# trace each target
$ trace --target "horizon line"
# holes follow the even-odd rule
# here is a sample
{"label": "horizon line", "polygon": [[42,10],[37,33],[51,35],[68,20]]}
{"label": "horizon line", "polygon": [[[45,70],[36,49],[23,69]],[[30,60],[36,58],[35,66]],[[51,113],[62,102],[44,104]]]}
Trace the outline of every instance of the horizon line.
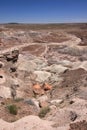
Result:
{"label": "horizon line", "polygon": [[0,25],[3,24],[38,24],[36,25],[41,24],[41,25],[46,24],[87,24],[87,22],[42,22],[44,23],[40,22],[35,22],[37,23],[33,22],[28,23],[30,22],[1,22]]}

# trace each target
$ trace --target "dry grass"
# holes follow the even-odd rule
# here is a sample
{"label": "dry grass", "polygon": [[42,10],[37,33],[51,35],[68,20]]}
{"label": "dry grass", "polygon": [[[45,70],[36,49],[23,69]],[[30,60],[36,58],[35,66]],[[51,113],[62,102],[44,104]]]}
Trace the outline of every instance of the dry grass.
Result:
{"label": "dry grass", "polygon": [[41,118],[45,117],[48,112],[50,112],[50,108],[49,107],[45,107],[41,109],[39,113],[39,117]]}

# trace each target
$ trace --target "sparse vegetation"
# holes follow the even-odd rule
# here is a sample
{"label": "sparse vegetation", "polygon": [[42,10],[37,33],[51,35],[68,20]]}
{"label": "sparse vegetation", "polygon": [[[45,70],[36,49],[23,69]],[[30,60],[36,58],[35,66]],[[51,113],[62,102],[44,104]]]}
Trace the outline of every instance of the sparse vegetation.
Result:
{"label": "sparse vegetation", "polygon": [[10,114],[17,115],[18,111],[18,109],[16,105],[12,104],[10,105],[7,106],[7,107],[10,113]]}
{"label": "sparse vegetation", "polygon": [[[0,40],[0,71],[1,71],[0,76],[0,118],[7,122],[12,122],[16,122],[17,121],[17,125],[19,125],[19,129],[25,128],[25,127],[29,129],[31,126],[39,124],[44,127],[46,122],[46,127],[42,129],[49,129],[49,125],[51,125],[53,129],[60,127],[66,127],[70,125],[70,130],[75,130],[79,129],[86,130],[87,122],[83,121],[79,122],[79,120],[86,119],[86,115],[87,107],[86,109],[87,101],[86,103],[87,97],[87,39],[87,24],[74,24],[76,25],[71,24],[57,25],[59,24],[48,25],[50,24],[40,25],[36,25],[22,24],[10,23],[12,24],[1,25]],[[5,122],[0,121],[2,129],[6,129],[6,130],[10,129],[10,123],[9,123],[8,128],[3,125]],[[53,123],[54,121],[53,125],[49,123],[50,119]],[[81,113],[79,108],[84,109]],[[23,122],[24,120],[23,127],[21,122]],[[25,117],[22,121],[23,116]],[[21,119],[19,122],[17,120]],[[11,129],[13,125],[12,124]],[[71,110],[72,107],[72,112]],[[78,109],[78,114],[77,112]],[[41,128],[36,128],[39,129]]]}
{"label": "sparse vegetation", "polygon": [[45,107],[41,109],[39,113],[39,117],[41,118],[45,117],[45,116],[49,111],[50,113],[50,108],[49,107]]}

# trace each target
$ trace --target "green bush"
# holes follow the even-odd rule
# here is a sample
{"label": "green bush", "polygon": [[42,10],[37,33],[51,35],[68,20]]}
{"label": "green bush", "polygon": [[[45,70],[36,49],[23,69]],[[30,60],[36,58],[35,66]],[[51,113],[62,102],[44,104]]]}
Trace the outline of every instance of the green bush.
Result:
{"label": "green bush", "polygon": [[45,107],[41,109],[39,113],[39,117],[41,118],[45,117],[45,116],[50,110],[50,108],[49,107]]}
{"label": "green bush", "polygon": [[12,105],[8,105],[7,107],[10,113],[10,114],[17,115],[18,111],[17,106],[13,104]]}

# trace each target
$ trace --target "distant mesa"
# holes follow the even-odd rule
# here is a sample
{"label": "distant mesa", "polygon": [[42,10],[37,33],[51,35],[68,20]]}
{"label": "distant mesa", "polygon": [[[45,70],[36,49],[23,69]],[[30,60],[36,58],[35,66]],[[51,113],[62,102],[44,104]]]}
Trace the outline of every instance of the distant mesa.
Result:
{"label": "distant mesa", "polygon": [[19,24],[21,23],[11,22],[9,23],[6,24]]}

